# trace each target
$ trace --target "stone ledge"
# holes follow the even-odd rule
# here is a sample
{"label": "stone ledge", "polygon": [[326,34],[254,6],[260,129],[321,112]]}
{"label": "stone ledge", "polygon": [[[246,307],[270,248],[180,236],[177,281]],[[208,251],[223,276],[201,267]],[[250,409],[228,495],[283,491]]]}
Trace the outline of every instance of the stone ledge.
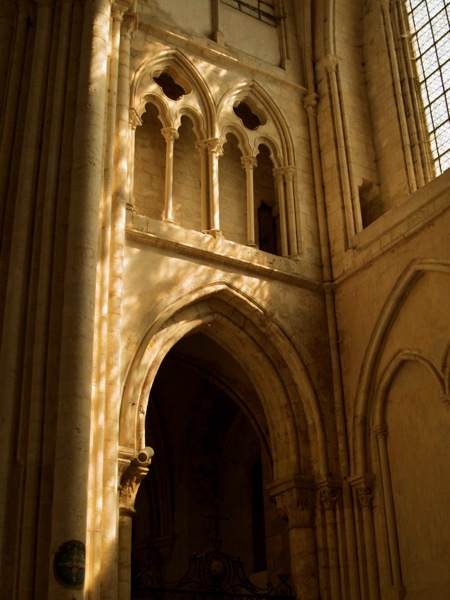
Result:
{"label": "stone ledge", "polygon": [[370,263],[383,253],[391,249],[429,224],[440,215],[450,208],[450,169],[425,186],[419,189],[400,204],[388,211],[362,231],[356,234],[352,240],[352,247],[344,254],[339,274],[335,281],[340,282]]}
{"label": "stone ledge", "polygon": [[127,211],[127,239],[136,241],[145,245],[162,248],[183,256],[212,263],[220,264],[237,271],[246,272],[254,276],[259,276],[271,280],[279,280],[299,287],[311,289],[320,289],[322,285],[321,281],[322,275],[320,266],[310,264],[298,259],[286,258],[269,254],[265,252],[227,240],[219,234],[214,235],[186,229],[174,224],[153,219]]}

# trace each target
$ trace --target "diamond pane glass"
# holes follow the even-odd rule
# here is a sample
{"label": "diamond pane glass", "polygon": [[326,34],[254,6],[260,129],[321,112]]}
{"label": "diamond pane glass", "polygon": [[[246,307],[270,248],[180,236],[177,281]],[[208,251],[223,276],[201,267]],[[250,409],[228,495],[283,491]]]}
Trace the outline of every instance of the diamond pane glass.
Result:
{"label": "diamond pane glass", "polygon": [[450,86],[450,0],[407,0],[406,4],[408,14],[412,44],[416,60],[416,65],[425,112],[426,121],[430,136],[430,141],[437,174],[441,173],[450,166],[450,118],[449,114]]}

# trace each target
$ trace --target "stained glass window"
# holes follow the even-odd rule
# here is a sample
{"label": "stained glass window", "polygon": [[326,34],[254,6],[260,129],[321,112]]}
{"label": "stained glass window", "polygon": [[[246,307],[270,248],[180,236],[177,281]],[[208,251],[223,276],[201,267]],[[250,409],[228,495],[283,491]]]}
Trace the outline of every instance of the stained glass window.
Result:
{"label": "stained glass window", "polygon": [[435,165],[437,175],[441,173],[450,167],[450,29],[450,0],[406,0],[410,28],[420,87]]}

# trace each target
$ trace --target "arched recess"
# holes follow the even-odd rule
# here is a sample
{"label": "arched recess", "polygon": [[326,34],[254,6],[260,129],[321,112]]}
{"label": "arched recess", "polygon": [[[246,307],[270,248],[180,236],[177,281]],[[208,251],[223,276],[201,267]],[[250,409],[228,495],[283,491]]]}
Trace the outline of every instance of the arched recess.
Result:
{"label": "arched recess", "polygon": [[[164,358],[172,347],[186,335],[195,332],[204,332],[236,358],[248,373],[262,404],[268,424],[272,458],[274,465],[274,481],[281,482],[305,474],[324,478],[328,472],[326,442],[326,430],[316,394],[306,367],[282,330],[266,311],[227,282],[218,282],[196,289],[168,307],[150,324],[137,350],[127,375],[121,410],[119,442],[121,447],[131,453],[138,451],[145,444],[145,418],[151,387],[157,372]],[[303,443],[298,439],[303,436]]]}
{"label": "arched recess", "polygon": [[440,273],[450,276],[450,262],[433,259],[419,259],[410,262],[398,279],[387,299],[381,311],[367,347],[362,364],[362,368],[355,400],[355,408],[353,418],[353,437],[354,441],[351,453],[352,464],[351,468],[353,473],[367,473],[370,462],[370,416],[373,409],[374,393],[376,386],[377,370],[391,330],[401,309],[413,288],[424,274],[433,272]]}
{"label": "arched recess", "polygon": [[401,598],[407,592],[412,597],[424,600],[430,596],[440,600],[446,598],[449,584],[448,565],[450,558],[450,539],[441,533],[450,530],[450,521],[447,508],[450,485],[442,475],[447,467],[450,450],[450,416],[445,400],[445,381],[439,367],[420,350],[400,350],[391,359],[382,373],[376,389],[370,415],[373,451],[370,469],[379,479],[374,515],[375,521],[383,524],[379,532],[379,539],[385,536],[388,552],[380,555],[380,581],[383,596],[394,592]]}

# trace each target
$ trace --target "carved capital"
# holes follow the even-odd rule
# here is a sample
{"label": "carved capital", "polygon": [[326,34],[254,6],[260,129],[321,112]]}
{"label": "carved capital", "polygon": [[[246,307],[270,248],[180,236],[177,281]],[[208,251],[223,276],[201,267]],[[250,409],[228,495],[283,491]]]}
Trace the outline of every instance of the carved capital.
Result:
{"label": "carved capital", "polygon": [[450,394],[447,394],[443,396],[442,395],[441,399],[443,403],[446,408],[446,409],[450,411]]}
{"label": "carved capital", "polygon": [[327,483],[319,489],[319,495],[320,501],[325,510],[334,511],[338,498],[338,492],[337,488]]}
{"label": "carved capital", "polygon": [[218,139],[216,138],[209,138],[211,139],[204,140],[205,144],[205,147],[208,152],[208,153],[215,154],[218,156],[222,156],[223,152],[223,148]]}
{"label": "carved capital", "polygon": [[373,494],[372,487],[362,486],[357,488],[356,489],[356,495],[358,503],[361,508],[366,507],[372,507]]}
{"label": "carved capital", "polygon": [[163,128],[160,130],[162,134],[166,141],[166,142],[173,141],[177,140],[179,137],[179,133],[176,128],[166,127],[168,128]]}
{"label": "carved capital", "polygon": [[293,180],[295,173],[295,167],[287,166],[282,168],[282,174],[284,178],[285,182],[289,182]]}
{"label": "carved capital", "polygon": [[127,457],[119,457],[119,472],[122,471],[120,479],[119,496],[119,505],[121,514],[133,515],[135,513],[134,506],[136,495],[140,485],[145,476],[147,475],[153,454],[152,448],[145,448],[130,460],[126,468]]}
{"label": "carved capital", "polygon": [[128,41],[130,41],[133,34],[137,27],[137,18],[135,13],[125,13],[123,16],[121,28],[121,38],[124,38]]}
{"label": "carved capital", "polygon": [[283,178],[283,167],[276,167],[272,169],[272,172],[276,180],[281,181]]}
{"label": "carved capital", "polygon": [[337,57],[331,54],[326,56],[320,61],[320,66],[321,66],[329,73],[336,72],[338,67],[339,61]]}
{"label": "carved capital", "polygon": [[116,0],[113,4],[111,10],[111,12],[113,20],[117,20],[121,21],[123,17],[123,16],[128,9],[129,8],[128,3],[129,2],[125,2],[118,0]]}
{"label": "carved capital", "polygon": [[271,495],[276,504],[278,510],[281,517],[288,522],[289,528],[311,527],[314,526],[315,492],[312,482],[295,481],[291,481],[273,487],[271,491]]}
{"label": "carved capital", "polygon": [[305,109],[307,112],[308,116],[314,116],[316,113],[318,96],[314,93],[312,93],[304,98],[303,101],[303,105]]}
{"label": "carved capital", "polygon": [[252,170],[257,167],[257,161],[255,157],[251,156],[242,156],[240,160],[241,160],[241,164],[243,168],[245,171]]}
{"label": "carved capital", "polygon": [[135,109],[131,108],[130,107],[129,114],[129,122],[132,129],[136,129],[137,127],[142,125],[142,120],[139,116]]}

